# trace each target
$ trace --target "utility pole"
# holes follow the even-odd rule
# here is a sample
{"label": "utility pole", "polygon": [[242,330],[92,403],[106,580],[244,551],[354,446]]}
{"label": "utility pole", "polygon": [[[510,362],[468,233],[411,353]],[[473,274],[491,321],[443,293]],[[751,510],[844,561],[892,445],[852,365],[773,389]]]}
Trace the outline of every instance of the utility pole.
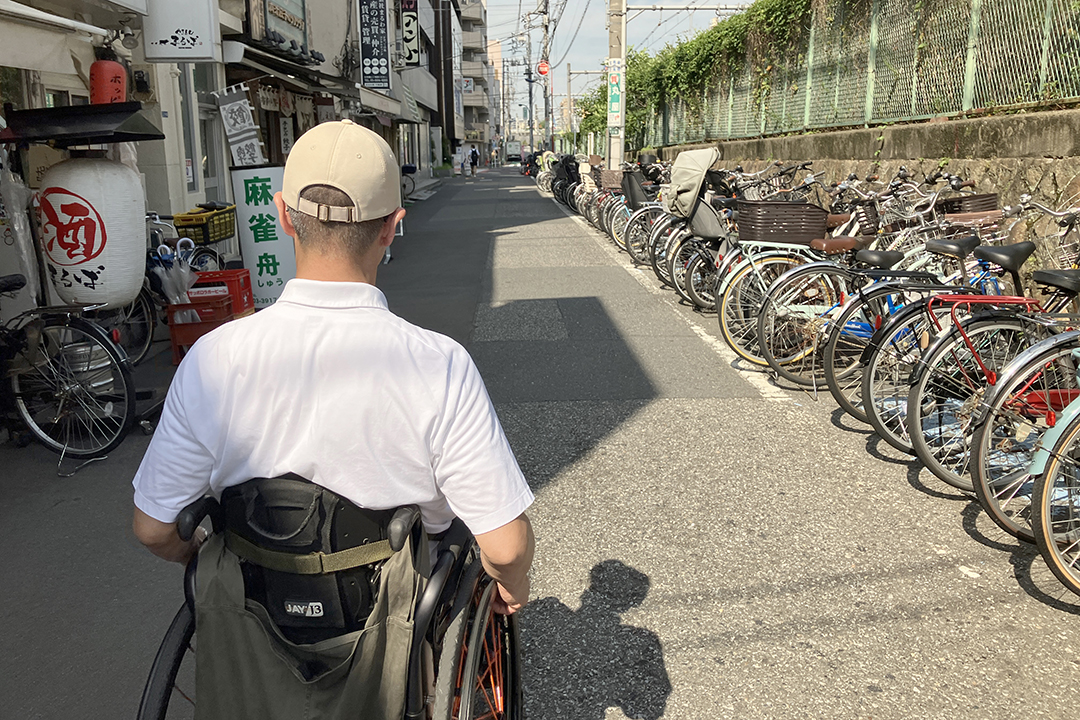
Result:
{"label": "utility pole", "polygon": [[[550,96],[552,82],[550,77],[544,76],[546,82],[544,94],[544,119],[546,127],[546,149],[553,150],[553,131],[551,119],[552,107]],[[541,60],[549,63],[550,47],[549,16],[549,0],[539,0],[543,3],[541,12],[542,20],[543,42]]]}
{"label": "utility pole", "polygon": [[576,143],[576,133],[574,129],[573,102],[573,98],[571,84],[571,64],[567,61],[567,118],[569,125],[568,129],[571,135],[573,144],[571,152],[575,154],[577,150]]}
{"label": "utility pole", "polygon": [[626,19],[626,0],[609,0],[608,8],[609,49],[607,70],[608,92],[608,144],[607,169],[617,169],[623,161],[625,139],[624,135],[626,99],[625,93]]}

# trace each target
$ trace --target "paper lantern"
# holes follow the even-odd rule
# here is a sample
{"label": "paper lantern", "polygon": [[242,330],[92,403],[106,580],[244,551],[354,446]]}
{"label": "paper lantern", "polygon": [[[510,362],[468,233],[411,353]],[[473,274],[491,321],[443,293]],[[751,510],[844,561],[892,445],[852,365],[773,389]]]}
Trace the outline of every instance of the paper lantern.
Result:
{"label": "paper lantern", "polygon": [[39,214],[47,259],[48,273],[59,296],[67,303],[82,305],[105,305],[112,308],[123,306],[133,301],[141,288],[145,271],[145,202],[139,176],[128,167],[118,162],[101,159],[80,158],[66,161],[51,167],[42,178],[39,200]]}
{"label": "paper lantern", "polygon": [[97,60],[91,64],[89,76],[90,82],[90,104],[106,104],[126,101],[127,95],[127,73],[123,65],[117,62],[108,60]]}

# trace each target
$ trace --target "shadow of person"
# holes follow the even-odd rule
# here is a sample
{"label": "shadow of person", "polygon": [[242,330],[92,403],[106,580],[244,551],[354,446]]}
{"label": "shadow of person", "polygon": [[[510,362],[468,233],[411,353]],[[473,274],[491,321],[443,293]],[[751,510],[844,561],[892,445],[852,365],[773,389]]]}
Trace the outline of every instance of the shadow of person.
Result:
{"label": "shadow of person", "polygon": [[606,560],[592,567],[589,586],[582,595],[580,609],[572,610],[552,596],[528,603],[522,612],[523,674],[526,716],[532,720],[604,720],[607,708],[619,708],[626,717],[655,720],[663,715],[671,687],[664,663],[659,638],[651,631],[622,623],[620,615],[643,603],[651,583],[645,574],[616,560]]}

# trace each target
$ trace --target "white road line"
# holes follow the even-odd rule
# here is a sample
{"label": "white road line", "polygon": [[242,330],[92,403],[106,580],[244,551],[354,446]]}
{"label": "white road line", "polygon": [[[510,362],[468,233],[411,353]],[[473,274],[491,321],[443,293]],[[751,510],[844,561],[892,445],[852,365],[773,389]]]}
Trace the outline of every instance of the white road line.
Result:
{"label": "white road line", "polygon": [[[601,248],[610,257],[645,289],[652,294],[658,296],[672,311],[678,317],[685,322],[698,337],[719,356],[722,361],[736,372],[766,400],[773,401],[788,401],[792,398],[788,393],[771,383],[765,373],[740,369],[734,365],[740,359],[727,345],[724,341],[712,335],[693,317],[686,315],[672,298],[670,293],[657,285],[651,272],[647,273],[629,261],[627,256],[611,244],[608,237],[602,234],[584,219],[556,202],[556,206],[568,217],[580,225]],[[542,197],[550,198],[551,196],[535,188]]]}

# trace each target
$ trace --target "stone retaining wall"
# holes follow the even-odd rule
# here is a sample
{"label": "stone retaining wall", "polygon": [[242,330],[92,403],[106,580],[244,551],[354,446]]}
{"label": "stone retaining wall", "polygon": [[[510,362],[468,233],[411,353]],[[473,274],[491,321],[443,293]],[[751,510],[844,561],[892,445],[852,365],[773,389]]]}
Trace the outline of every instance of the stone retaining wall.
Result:
{"label": "stone retaining wall", "polygon": [[[824,182],[840,181],[853,171],[861,176],[873,173],[889,179],[903,165],[920,177],[943,164],[946,171],[976,182],[976,192],[998,192],[1003,206],[1013,203],[1024,193],[1056,210],[1080,205],[1080,110],[1066,110],[869,128],[715,143],[721,154],[720,167],[740,165],[752,172],[777,159],[789,163],[813,160],[813,171],[825,171]],[[1031,222],[1018,225],[1013,240],[1050,235],[1057,228],[1046,222]],[[1036,263],[1042,267],[1055,267],[1056,248],[1040,247]],[[681,150],[708,147],[709,143],[662,148],[659,154],[665,160],[672,160]]]}

